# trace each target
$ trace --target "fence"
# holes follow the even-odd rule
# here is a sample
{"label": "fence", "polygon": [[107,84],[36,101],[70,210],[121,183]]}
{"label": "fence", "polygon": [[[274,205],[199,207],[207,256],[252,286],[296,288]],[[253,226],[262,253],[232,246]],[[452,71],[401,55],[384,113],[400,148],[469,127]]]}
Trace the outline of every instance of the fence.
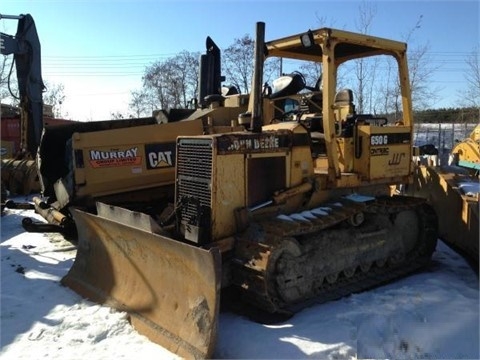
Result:
{"label": "fence", "polygon": [[423,123],[414,125],[414,144],[418,146],[428,144],[433,144],[438,149],[440,162],[444,164],[448,161],[448,157],[456,142],[460,141],[470,136],[470,134],[477,124],[475,123],[446,123],[430,124]]}

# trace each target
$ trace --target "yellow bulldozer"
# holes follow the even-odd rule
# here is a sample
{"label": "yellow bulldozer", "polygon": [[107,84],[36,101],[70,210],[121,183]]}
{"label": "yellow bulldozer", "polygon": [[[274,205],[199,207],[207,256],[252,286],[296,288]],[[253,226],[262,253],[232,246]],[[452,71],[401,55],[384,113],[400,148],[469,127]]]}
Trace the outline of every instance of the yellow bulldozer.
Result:
{"label": "yellow bulldozer", "polygon": [[[185,358],[209,358],[214,353],[221,304],[249,314],[260,313],[290,316],[305,307],[371,288],[418,270],[427,265],[436,247],[438,228],[436,213],[424,198],[394,195],[392,189],[399,184],[412,184],[414,175],[412,130],[413,124],[406,43],[329,28],[322,28],[265,42],[265,23],[259,22],[256,26],[254,70],[247,112],[223,119],[223,124],[246,125],[239,131],[215,132],[200,135],[184,134],[175,139],[174,196],[171,205],[151,211],[155,204],[148,200],[132,209],[97,201],[95,212],[69,207],[78,229],[78,248],[75,262],[61,283],[88,298],[128,312],[134,327],[153,341]],[[354,60],[376,56],[389,57],[397,64],[403,117],[392,123],[385,118],[356,113],[352,90],[337,88],[337,69]],[[263,76],[264,62],[272,58],[314,62],[322,67],[320,86],[307,87],[302,75],[294,71],[274,81],[272,91],[265,91]],[[73,150],[73,166],[93,161],[115,162],[111,151],[97,159],[79,157]],[[125,166],[133,173],[139,166],[133,162]]]}

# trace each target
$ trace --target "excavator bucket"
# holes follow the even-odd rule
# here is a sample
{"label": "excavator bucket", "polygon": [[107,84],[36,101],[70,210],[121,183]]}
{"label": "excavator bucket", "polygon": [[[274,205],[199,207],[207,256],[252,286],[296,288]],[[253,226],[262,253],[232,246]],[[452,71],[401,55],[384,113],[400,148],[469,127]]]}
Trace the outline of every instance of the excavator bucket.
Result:
{"label": "excavator bucket", "polygon": [[10,193],[20,195],[27,195],[31,193],[40,192],[41,188],[40,184],[35,160],[27,159],[18,160],[10,158],[12,159],[2,159],[1,168],[1,178],[6,188]]}
{"label": "excavator bucket", "polygon": [[83,296],[93,301],[106,304],[130,314],[131,323],[137,331],[172,352],[184,358],[207,358],[211,356],[215,347],[220,300],[221,256],[217,248],[207,250],[174,240],[161,234],[162,230],[149,215],[107,205],[97,203],[98,216],[75,209],[71,209],[78,229],[78,247],[76,260],[68,273],[61,282]]}

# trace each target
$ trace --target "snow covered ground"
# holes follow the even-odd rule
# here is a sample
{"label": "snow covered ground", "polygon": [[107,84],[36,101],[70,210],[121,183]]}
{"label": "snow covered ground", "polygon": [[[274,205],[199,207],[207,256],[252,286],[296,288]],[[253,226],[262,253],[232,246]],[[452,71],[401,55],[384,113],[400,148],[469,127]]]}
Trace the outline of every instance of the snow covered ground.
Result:
{"label": "snow covered ground", "polygon": [[[425,271],[382,287],[333,302],[305,309],[286,322],[274,326],[258,324],[232,313],[222,313],[220,317],[219,334],[215,358],[362,359],[479,359],[479,280],[463,259],[439,242],[432,266]],[[59,283],[74,261],[75,248],[57,234],[37,234],[24,232],[20,222],[24,216],[42,219],[32,211],[8,210],[1,220],[1,318],[1,342],[0,359],[127,359],[173,359],[177,357],[139,334],[129,325],[126,314],[87,301]]]}

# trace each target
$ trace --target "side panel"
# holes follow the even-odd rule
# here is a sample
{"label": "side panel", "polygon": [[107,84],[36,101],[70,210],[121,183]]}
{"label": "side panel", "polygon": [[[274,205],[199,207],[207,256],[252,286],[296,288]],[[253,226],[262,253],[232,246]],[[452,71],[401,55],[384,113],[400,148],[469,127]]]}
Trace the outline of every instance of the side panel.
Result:
{"label": "side panel", "polygon": [[384,179],[387,183],[389,178],[407,176],[411,174],[411,140],[410,127],[402,126],[358,126],[358,131],[355,140],[355,150],[354,169],[360,173],[363,180],[369,180]]}
{"label": "side panel", "polygon": [[88,195],[93,197],[160,186],[174,183],[175,170],[175,145],[176,137],[180,135],[198,135],[203,133],[203,126],[201,120],[142,126],[128,128],[86,133],[77,133],[73,135],[73,154],[75,161],[75,172],[76,196]]}
{"label": "side panel", "polygon": [[220,239],[236,232],[236,224],[232,215],[236,209],[245,206],[245,200],[246,196],[245,191],[245,160],[243,154],[231,154],[227,155],[218,155],[215,159],[213,170],[214,174],[212,184],[212,239]]}

